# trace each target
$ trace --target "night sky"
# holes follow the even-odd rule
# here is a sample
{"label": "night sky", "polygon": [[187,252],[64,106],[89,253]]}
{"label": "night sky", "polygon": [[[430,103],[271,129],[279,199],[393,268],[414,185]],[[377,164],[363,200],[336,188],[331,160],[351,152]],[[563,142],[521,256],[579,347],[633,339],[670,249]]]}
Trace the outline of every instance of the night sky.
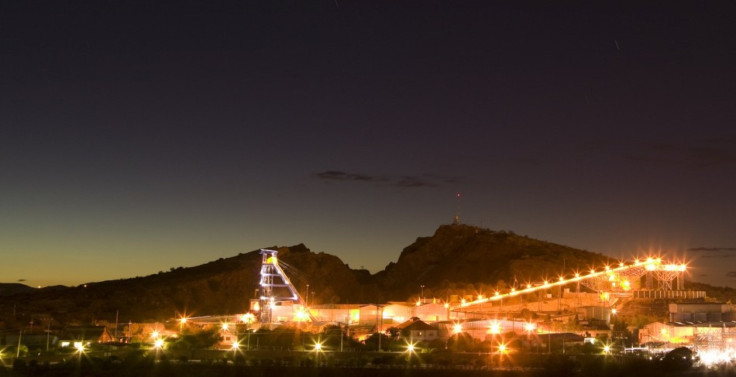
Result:
{"label": "night sky", "polygon": [[0,281],[34,285],[69,284],[141,276],[180,266],[191,266],[268,246],[304,243],[314,251],[336,254],[352,267],[380,271],[414,240],[451,221],[458,210],[463,223],[515,233],[619,257],[633,258],[651,250],[691,262],[691,279],[736,287],[736,27],[734,2],[591,2],[563,5],[545,1],[325,1],[179,1],[1,2],[0,13]]}

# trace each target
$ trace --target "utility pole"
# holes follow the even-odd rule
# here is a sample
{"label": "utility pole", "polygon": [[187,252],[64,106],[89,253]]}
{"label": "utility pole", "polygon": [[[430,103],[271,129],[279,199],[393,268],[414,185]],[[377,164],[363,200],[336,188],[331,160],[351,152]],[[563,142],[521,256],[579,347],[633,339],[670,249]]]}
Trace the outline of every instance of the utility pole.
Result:
{"label": "utility pole", "polygon": [[16,355],[16,359],[19,358],[20,354],[21,343],[22,335],[22,327],[19,332],[19,337],[18,342]]}
{"label": "utility pole", "polygon": [[118,326],[119,314],[119,310],[116,310],[116,316],[115,323],[114,334],[115,342],[119,341],[118,340],[117,335]]}
{"label": "utility pole", "polygon": [[47,327],[47,337],[46,348],[46,352],[50,351],[49,350],[50,336],[50,324],[51,322],[49,320]]}

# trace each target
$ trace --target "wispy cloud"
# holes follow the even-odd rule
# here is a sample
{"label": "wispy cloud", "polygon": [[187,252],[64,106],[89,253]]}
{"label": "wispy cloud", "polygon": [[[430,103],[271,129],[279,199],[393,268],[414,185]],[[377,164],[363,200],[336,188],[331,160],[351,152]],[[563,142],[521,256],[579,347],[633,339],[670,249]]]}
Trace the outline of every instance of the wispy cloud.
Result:
{"label": "wispy cloud", "polygon": [[319,179],[325,180],[344,181],[372,182],[385,182],[389,180],[387,177],[379,176],[374,176],[362,174],[350,173],[342,171],[333,171],[327,171],[316,173],[315,176]]}
{"label": "wispy cloud", "polygon": [[736,251],[736,247],[697,247],[693,248],[689,248],[688,251],[693,252],[699,252],[703,251],[707,252],[718,251]]}
{"label": "wispy cloud", "polygon": [[698,258],[705,259],[725,259],[736,258],[736,247],[695,247],[693,248],[689,248],[688,251],[694,253]]}
{"label": "wispy cloud", "polygon": [[406,188],[419,188],[436,187],[456,183],[460,181],[459,177],[444,176],[432,174],[426,174],[415,176],[404,176],[374,175],[333,170],[328,171],[318,172],[313,175],[316,179],[324,181],[370,183],[384,186]]}

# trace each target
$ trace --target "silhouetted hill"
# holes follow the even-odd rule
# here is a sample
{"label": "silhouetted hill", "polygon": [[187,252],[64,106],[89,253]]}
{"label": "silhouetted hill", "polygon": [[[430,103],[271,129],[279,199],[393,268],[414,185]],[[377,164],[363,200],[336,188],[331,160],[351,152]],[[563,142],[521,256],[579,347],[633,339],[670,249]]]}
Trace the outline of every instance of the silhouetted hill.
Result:
{"label": "silhouetted hill", "polygon": [[[279,251],[279,260],[297,289],[306,297],[306,285],[309,284],[310,303],[367,303],[416,298],[423,284],[425,297],[447,297],[451,294],[469,294],[492,291],[515,283],[522,284],[547,278],[554,279],[564,271],[585,270],[592,265],[598,266],[611,260],[603,255],[517,235],[511,232],[495,231],[464,225],[443,225],[430,237],[421,237],[402,251],[397,261],[388,265],[385,270],[372,275],[366,270],[353,270],[334,255],[312,252],[303,244],[287,247],[269,247]],[[0,318],[9,328],[15,323],[27,323],[29,318],[49,314],[62,323],[87,323],[101,319],[113,321],[117,310],[120,322],[162,320],[175,317],[180,314],[201,315],[242,313],[248,309],[258,287],[261,256],[257,250],[228,258],[223,258],[199,266],[186,268],[181,267],[149,276],[92,283],[75,287],[54,287],[36,289],[19,284],[0,284]],[[9,317],[15,304],[16,318]]]}
{"label": "silhouetted hill", "polygon": [[0,296],[6,296],[13,295],[21,293],[34,291],[35,289],[26,285],[18,283],[0,283]]}
{"label": "silhouetted hill", "polygon": [[405,248],[396,263],[389,264],[384,271],[378,273],[377,277],[383,290],[392,292],[391,299],[398,299],[419,294],[420,285],[425,285],[425,296],[433,295],[443,297],[452,291],[467,290],[467,294],[474,294],[473,290],[483,291],[489,293],[497,288],[504,288],[515,284],[524,284],[528,281],[537,282],[546,278],[555,279],[563,272],[569,273],[575,270],[587,270],[588,266],[599,265],[611,260],[603,255],[517,235],[511,232],[496,231],[460,224],[440,226],[432,237],[420,237],[411,245]]}

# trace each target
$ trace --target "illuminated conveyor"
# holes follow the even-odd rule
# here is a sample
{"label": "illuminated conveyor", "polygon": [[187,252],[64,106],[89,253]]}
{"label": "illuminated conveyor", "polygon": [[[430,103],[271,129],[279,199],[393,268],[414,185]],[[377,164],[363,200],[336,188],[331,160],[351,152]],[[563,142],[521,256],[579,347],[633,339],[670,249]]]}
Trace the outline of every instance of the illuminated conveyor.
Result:
{"label": "illuminated conveyor", "polygon": [[[580,284],[596,292],[601,293],[607,291],[630,291],[632,280],[647,275],[647,287],[652,288],[650,279],[652,275],[658,282],[658,290],[671,290],[673,280],[679,277],[678,285],[682,284],[682,277],[687,268],[685,264],[664,264],[661,258],[648,258],[644,260],[636,260],[629,264],[622,262],[616,267],[606,266],[601,270],[591,269],[588,274],[575,273],[572,277],[566,276],[559,276],[557,281],[546,280],[540,283],[534,284],[528,283],[524,289],[512,288],[506,292],[496,291],[493,295],[486,297],[481,296],[477,299],[472,301],[463,301],[449,309],[454,310],[489,302],[500,301],[506,298],[532,293],[549,289],[553,287],[560,287],[572,283]],[[678,289],[683,288],[679,285]]]}

